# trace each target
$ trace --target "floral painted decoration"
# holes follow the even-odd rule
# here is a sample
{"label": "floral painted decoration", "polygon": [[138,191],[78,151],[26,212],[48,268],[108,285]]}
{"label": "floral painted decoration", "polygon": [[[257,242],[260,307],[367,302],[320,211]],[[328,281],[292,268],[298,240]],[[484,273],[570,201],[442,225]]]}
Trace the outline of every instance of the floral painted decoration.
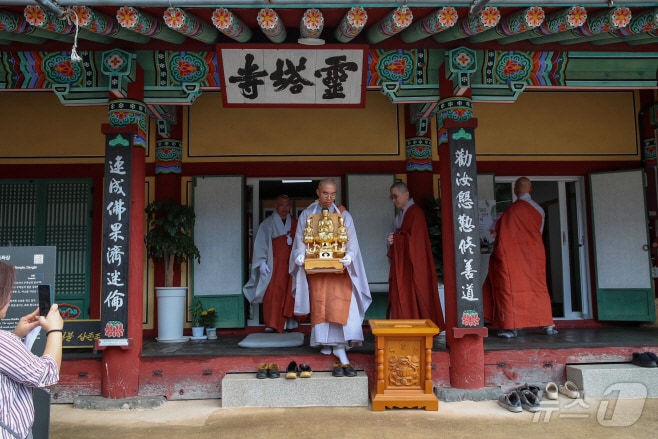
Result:
{"label": "floral painted decoration", "polygon": [[269,8],[262,8],[258,13],[257,17],[257,21],[259,25],[262,29],[275,29],[279,24],[279,18],[275,11]]}
{"label": "floral painted decoration", "polygon": [[310,30],[316,30],[320,29],[321,30],[324,24],[324,18],[321,12],[317,9],[311,8],[306,11],[303,16],[302,21],[304,25]]}
{"label": "floral painted decoration", "polygon": [[365,25],[368,19],[367,12],[362,7],[356,6],[350,9],[347,14],[347,19],[349,24],[356,29],[362,29]]}
{"label": "floral painted decoration", "polygon": [[461,321],[462,325],[469,327],[475,327],[480,325],[480,318],[477,312],[473,310],[463,310]]}
{"label": "floral painted decoration", "polygon": [[233,25],[233,15],[228,9],[222,8],[218,8],[213,12],[212,17],[212,21],[214,26],[221,30],[226,30],[230,29]]}
{"label": "floral painted decoration", "polygon": [[581,6],[574,6],[569,10],[568,21],[570,27],[573,28],[581,26],[584,24],[587,18],[587,12],[585,8]]}

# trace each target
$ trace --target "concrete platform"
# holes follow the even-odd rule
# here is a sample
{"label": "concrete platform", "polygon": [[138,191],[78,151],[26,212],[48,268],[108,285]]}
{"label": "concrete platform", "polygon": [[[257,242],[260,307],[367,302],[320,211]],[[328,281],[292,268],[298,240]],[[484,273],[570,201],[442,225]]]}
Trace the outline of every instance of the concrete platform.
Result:
{"label": "concrete platform", "polygon": [[228,373],[222,380],[222,407],[329,407],[352,406],[369,406],[368,379],[364,371],[357,371],[358,375],[354,377],[333,377],[331,372],[314,372],[311,378],[286,379],[284,372],[279,379],[255,379],[255,373]]}
{"label": "concrete platform", "polygon": [[609,363],[607,364],[567,365],[566,369],[567,379],[573,382],[583,391],[586,398],[611,398],[619,399],[658,398],[658,368],[646,368],[637,366],[630,363]]}

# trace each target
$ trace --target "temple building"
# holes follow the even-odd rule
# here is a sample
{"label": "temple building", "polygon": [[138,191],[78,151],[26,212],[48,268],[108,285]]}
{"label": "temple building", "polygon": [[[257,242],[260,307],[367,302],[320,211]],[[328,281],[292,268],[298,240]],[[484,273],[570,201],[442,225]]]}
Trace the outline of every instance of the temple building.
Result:
{"label": "temple building", "polygon": [[[226,355],[143,356],[144,345],[156,343],[162,328],[175,322],[163,319],[155,287],[164,286],[165,268],[149,259],[144,245],[147,204],[169,198],[195,209],[194,239],[202,258],[175,265],[174,284],[188,288],[181,299],[183,338],[191,335],[192,317],[188,309],[194,297],[217,310],[218,339],[263,330],[258,307],[248,304],[241,290],[248,277],[252,241],[259,223],[274,211],[274,199],[282,193],[290,197],[294,217],[314,200],[318,180],[330,177],[338,182],[338,199],[354,217],[373,300],[366,319],[386,319],[389,265],[385,238],[395,216],[388,189],[397,179],[406,182],[416,203],[427,209],[436,248],[447,347],[434,349],[433,386],[469,389],[538,381],[563,381],[565,364],[579,362],[596,348],[540,349],[541,365],[529,364],[510,349],[486,350],[487,329],[482,312],[482,288],[493,243],[488,227],[514,199],[512,184],[521,175],[533,179],[533,199],[546,210],[544,237],[552,312],[559,330],[654,323],[658,206],[656,145],[658,122],[658,2],[585,0],[578,3],[471,0],[391,2],[342,1],[234,0],[226,3],[197,0],[0,0],[0,246],[55,246],[57,258],[54,292],[70,332],[56,395],[65,402],[77,395],[100,395],[111,398],[165,394],[170,399],[221,396],[217,383],[226,372],[256,372],[253,362]],[[602,362],[629,358],[634,346],[603,347],[593,355]],[[369,354],[355,354],[356,363],[371,376],[374,363]],[[514,377],[501,370],[505,357]]]}

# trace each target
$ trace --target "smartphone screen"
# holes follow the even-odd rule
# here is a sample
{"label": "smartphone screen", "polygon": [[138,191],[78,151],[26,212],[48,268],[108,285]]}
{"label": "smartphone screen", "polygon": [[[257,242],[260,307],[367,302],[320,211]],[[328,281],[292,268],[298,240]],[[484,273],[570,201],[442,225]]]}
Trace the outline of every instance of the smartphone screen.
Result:
{"label": "smartphone screen", "polygon": [[39,315],[43,316],[47,315],[50,309],[51,305],[51,285],[43,284],[38,286],[39,306]]}

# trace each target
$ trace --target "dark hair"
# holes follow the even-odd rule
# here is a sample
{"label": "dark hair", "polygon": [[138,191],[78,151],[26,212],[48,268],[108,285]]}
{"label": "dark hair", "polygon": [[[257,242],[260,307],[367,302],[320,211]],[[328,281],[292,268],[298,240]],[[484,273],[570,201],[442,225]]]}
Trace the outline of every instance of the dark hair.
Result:
{"label": "dark hair", "polygon": [[4,307],[9,302],[12,293],[15,280],[15,267],[7,264],[3,262],[0,262],[0,308]]}

